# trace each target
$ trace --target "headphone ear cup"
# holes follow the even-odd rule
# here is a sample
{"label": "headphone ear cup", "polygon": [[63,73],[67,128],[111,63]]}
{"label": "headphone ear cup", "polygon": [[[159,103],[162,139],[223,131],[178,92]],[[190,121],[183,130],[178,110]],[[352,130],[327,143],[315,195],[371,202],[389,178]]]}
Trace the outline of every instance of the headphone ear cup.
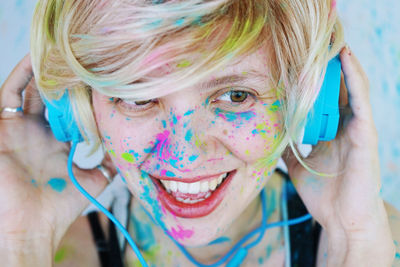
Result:
{"label": "headphone ear cup", "polygon": [[62,142],[74,141],[79,143],[83,141],[83,139],[76,122],[74,117],[72,108],[69,97],[68,90],[65,90],[64,95],[58,100],[48,101],[45,97],[41,96],[48,110],[48,117],[50,126],[53,133],[56,139]]}
{"label": "headphone ear cup", "polygon": [[307,116],[305,127],[299,139],[302,144],[307,144],[316,145],[320,141],[329,141],[335,139],[338,128],[340,115],[339,112],[339,98],[341,74],[341,64],[339,54],[329,61],[323,83],[318,96],[313,107],[310,111]]}

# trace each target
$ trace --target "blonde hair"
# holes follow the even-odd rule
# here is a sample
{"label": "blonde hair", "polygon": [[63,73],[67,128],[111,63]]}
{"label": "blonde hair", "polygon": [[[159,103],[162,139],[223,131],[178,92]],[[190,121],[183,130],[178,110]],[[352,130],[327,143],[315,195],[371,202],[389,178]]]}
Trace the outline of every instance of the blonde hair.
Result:
{"label": "blonde hair", "polygon": [[[277,92],[284,124],[282,133],[271,154],[259,162],[264,165],[276,160],[289,144],[301,163],[306,166],[297,150],[296,140],[319,91],[328,61],[338,54],[344,44],[342,27],[336,13],[335,0],[302,1],[298,0],[187,0],[183,1],[107,0],[102,1],[94,0],[40,0],[36,8],[31,29],[31,57],[37,85],[42,95],[50,99],[56,99],[68,87],[74,114],[84,138],[88,142],[89,134],[95,137],[96,149],[101,142],[91,106],[91,88],[111,97],[126,97],[141,100],[159,97],[194,85],[229,63],[235,57],[250,53],[268,42],[272,47],[270,80]],[[176,70],[161,77],[151,77],[149,73],[166,64],[177,66]],[[171,81],[180,86],[167,86]],[[195,56],[196,60],[190,62],[186,60]]]}

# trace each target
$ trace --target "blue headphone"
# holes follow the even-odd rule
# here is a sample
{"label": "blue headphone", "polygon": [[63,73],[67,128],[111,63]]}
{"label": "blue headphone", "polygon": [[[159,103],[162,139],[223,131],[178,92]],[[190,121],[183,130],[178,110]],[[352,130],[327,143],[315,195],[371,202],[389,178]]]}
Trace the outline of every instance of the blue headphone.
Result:
{"label": "blue headphone", "polygon": [[[341,71],[341,63],[338,55],[328,63],[328,65],[322,87],[312,109],[308,115],[302,139],[302,144],[308,144],[315,145],[320,141],[328,141],[334,139],[338,130],[339,118],[339,108],[338,104],[339,100]],[[73,115],[68,93],[64,93],[62,97],[58,100],[49,101],[42,97],[48,111],[49,124],[56,139],[62,142],[72,141],[71,151],[68,160],[68,172],[71,180],[78,190],[102,211],[119,229],[124,235],[143,266],[148,266],[136,245],[123,225],[106,209],[95,199],[84,190],[76,180],[72,170],[72,160],[76,147],[77,143],[82,142],[83,139]],[[286,221],[274,223],[267,225],[265,215],[263,212],[263,221],[261,226],[245,236],[219,261],[210,265],[204,265],[195,261],[179,243],[173,240],[181,250],[192,262],[198,266],[218,266],[232,257],[227,266],[239,266],[246,256],[248,249],[255,245],[261,240],[264,233],[267,228],[295,224],[300,223],[311,218],[311,215],[307,214],[301,217]],[[256,241],[246,246],[243,246],[244,242],[257,233],[261,233]],[[264,189],[261,193],[262,203],[266,202],[265,201]]]}

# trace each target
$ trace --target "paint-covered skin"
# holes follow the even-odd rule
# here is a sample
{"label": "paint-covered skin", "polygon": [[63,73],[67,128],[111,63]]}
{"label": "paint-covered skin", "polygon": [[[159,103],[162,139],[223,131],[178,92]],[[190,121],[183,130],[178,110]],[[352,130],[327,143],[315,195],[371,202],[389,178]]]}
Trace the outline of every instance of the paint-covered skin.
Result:
{"label": "paint-covered skin", "polygon": [[[161,230],[148,215],[141,204],[133,199],[131,209],[130,223],[128,229],[130,234],[141,251],[142,254],[149,266],[166,267],[175,266],[194,266],[170,239],[164,239],[165,235]],[[282,229],[278,228],[271,228],[257,246],[250,250],[245,262],[240,266],[261,266],[270,267],[283,266],[284,252],[284,242]],[[212,263],[224,255],[236,242],[231,240],[228,236],[223,235],[207,244],[188,251],[198,260],[203,263]],[[274,173],[268,182],[265,188],[267,197],[266,202],[266,213],[268,218],[268,222],[280,221],[281,212],[279,203],[281,196],[282,177]],[[261,212],[259,198],[256,198],[250,206],[256,205],[257,209],[250,209],[243,215],[251,215],[253,219],[250,223],[252,227],[256,227],[261,220]],[[132,250],[127,250],[125,260],[127,267],[141,266]],[[196,250],[202,252],[197,254],[192,253]],[[243,223],[248,218],[244,218]],[[208,256],[213,255],[213,257]]]}
{"label": "paint-covered skin", "polygon": [[[248,206],[258,195],[270,176],[276,161],[262,169],[256,166],[256,162],[270,153],[274,144],[282,129],[282,124],[275,89],[269,86],[268,51],[265,47],[242,58],[237,59],[204,82],[213,82],[225,76],[237,75],[245,79],[241,81],[231,81],[219,86],[204,88],[196,86],[164,96],[144,105],[137,105],[132,101],[122,102],[93,91],[93,106],[98,127],[105,147],[136,200],[140,202],[151,215],[154,220],[180,243],[186,246],[202,246],[225,235],[235,243],[243,231],[248,232],[250,217],[238,224],[238,218]],[[149,176],[186,181],[198,177],[216,175],[237,170],[228,186],[221,201],[214,210],[205,216],[193,218],[184,218],[177,216],[161,204],[159,193]],[[240,102],[233,102],[230,92],[248,92],[247,98]],[[226,235],[228,228],[230,235]]]}

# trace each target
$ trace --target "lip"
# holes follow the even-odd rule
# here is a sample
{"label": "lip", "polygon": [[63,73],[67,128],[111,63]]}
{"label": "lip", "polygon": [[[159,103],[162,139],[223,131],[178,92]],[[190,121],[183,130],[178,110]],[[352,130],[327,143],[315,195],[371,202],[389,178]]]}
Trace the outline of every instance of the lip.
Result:
{"label": "lip", "polygon": [[205,216],[209,214],[216,209],[221,202],[225,195],[227,189],[233,177],[238,171],[234,170],[229,172],[229,174],[219,186],[216,190],[214,190],[208,198],[202,201],[193,204],[180,202],[167,192],[166,191],[159,180],[151,176],[150,177],[155,185],[159,193],[159,197],[160,201],[164,207],[176,216],[184,218],[196,218]]}

